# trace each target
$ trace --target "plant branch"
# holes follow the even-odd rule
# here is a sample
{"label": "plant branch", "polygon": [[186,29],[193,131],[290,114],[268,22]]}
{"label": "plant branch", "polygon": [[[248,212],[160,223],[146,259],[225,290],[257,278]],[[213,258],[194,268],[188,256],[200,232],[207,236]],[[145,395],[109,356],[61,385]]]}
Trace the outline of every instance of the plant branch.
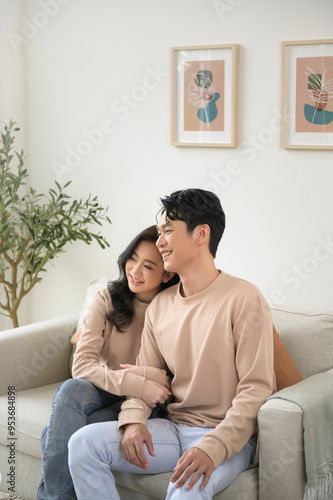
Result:
{"label": "plant branch", "polygon": [[[48,195],[44,193],[38,193],[31,187],[27,191],[25,182],[28,176],[27,171],[24,167],[24,151],[14,151],[15,133],[20,130],[12,119],[0,134],[0,282],[6,294],[6,303],[0,303],[0,308],[8,312],[14,327],[18,325],[17,312],[23,297],[28,294],[37,283],[41,281],[41,271],[45,271],[49,262],[64,252],[67,244],[80,240],[89,245],[95,240],[102,249],[110,246],[107,241],[99,232],[95,232],[90,228],[96,225],[101,226],[112,223],[107,214],[108,209],[101,206],[96,196],[89,195],[86,200],[72,200],[67,191],[71,181],[62,186],[55,180],[55,186],[49,189]],[[16,159],[16,168],[12,163]]]}

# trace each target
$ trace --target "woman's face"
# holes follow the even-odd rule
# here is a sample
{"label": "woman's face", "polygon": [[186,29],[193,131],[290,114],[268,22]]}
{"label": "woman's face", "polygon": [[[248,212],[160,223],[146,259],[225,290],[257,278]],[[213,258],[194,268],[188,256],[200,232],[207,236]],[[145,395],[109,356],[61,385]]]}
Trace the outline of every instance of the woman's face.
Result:
{"label": "woman's face", "polygon": [[142,240],[136,248],[132,255],[127,261],[125,265],[125,270],[129,288],[132,292],[136,294],[137,299],[142,302],[150,302],[159,291],[162,281],[167,281],[167,277],[163,265],[162,259],[155,244],[146,240]]}

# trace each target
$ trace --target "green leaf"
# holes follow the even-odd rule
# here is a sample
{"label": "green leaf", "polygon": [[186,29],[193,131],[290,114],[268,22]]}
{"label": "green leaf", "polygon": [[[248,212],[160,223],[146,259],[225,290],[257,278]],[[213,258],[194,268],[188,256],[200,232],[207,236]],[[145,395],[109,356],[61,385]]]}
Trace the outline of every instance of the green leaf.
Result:
{"label": "green leaf", "polygon": [[28,226],[28,229],[33,239],[35,239],[35,233],[33,229],[31,228],[33,227]]}
{"label": "green leaf", "polygon": [[[56,256],[64,252],[67,244],[79,241],[89,245],[95,240],[102,249],[110,246],[106,239],[93,232],[92,228],[96,226],[103,228],[105,224],[112,224],[108,214],[108,207],[104,208],[99,201],[97,195],[89,194],[87,198],[76,200],[64,191],[72,183],[71,179],[62,187],[56,180],[49,190],[47,196],[43,193],[38,193],[32,186],[26,187],[28,172],[24,165],[25,157],[23,150],[15,150],[15,133],[18,128],[13,120],[10,120],[9,125],[5,125],[4,130],[0,131],[0,239],[2,243],[0,251],[0,275],[9,283],[12,291],[10,295],[20,301],[28,289],[19,292],[21,279],[25,288],[30,283],[42,281],[37,274],[42,271],[46,272],[48,263]],[[5,251],[8,258],[9,262],[5,261],[4,257]],[[10,303],[8,307],[13,308],[15,303]],[[17,280],[22,273],[24,277]],[[7,290],[2,282],[4,291]]]}

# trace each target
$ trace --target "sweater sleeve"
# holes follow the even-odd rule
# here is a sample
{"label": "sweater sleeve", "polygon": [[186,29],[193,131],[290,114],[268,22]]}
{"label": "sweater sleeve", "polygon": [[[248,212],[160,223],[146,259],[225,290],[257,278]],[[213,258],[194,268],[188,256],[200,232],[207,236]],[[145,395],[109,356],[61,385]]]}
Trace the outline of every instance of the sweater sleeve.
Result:
{"label": "sweater sleeve", "polygon": [[169,390],[170,390],[171,386],[171,378],[167,375],[166,370],[157,368],[155,367],[148,366],[144,366],[144,377],[149,380],[156,382],[164,386]]}
{"label": "sweater sleeve", "polygon": [[142,397],[144,378],[122,370],[112,370],[108,366],[100,364],[100,353],[104,343],[104,334],[106,326],[106,315],[108,308],[107,301],[101,292],[97,292],[88,310],[83,323],[81,336],[78,343],[73,362],[73,378],[80,378],[88,380],[97,387],[115,395],[122,396],[127,396]]}
{"label": "sweater sleeve", "polygon": [[[152,373],[153,372],[159,376],[167,377],[170,380],[167,374],[167,367],[163,357],[157,345],[150,316],[151,307],[148,307],[145,319],[145,324],[142,336],[141,348],[138,355],[137,362],[138,366],[143,366]],[[130,398],[123,403],[121,411],[118,418],[119,422],[118,428],[121,432],[123,426],[132,423],[141,423],[146,425],[152,410],[142,399],[136,399]]]}
{"label": "sweater sleeve", "polygon": [[244,307],[236,321],[233,328],[233,334],[235,349],[235,361],[239,380],[236,395],[233,400],[231,408],[227,412],[224,419],[212,430],[208,432],[196,447],[204,451],[211,459],[216,467],[222,462],[227,460],[242,449],[255,431],[257,426],[257,414],[262,404],[275,391],[275,377],[273,369],[273,341],[271,312],[267,303],[262,297],[258,296]]}

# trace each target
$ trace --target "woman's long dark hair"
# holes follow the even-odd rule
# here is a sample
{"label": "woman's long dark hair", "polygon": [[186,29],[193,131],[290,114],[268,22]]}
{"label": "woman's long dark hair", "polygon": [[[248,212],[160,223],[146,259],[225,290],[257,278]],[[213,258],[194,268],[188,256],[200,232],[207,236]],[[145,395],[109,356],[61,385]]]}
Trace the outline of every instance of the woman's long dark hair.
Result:
{"label": "woman's long dark hair", "polygon": [[[144,240],[155,244],[158,238],[156,226],[150,226],[137,235],[120,255],[118,258],[119,278],[108,283],[108,289],[113,306],[113,310],[107,313],[107,319],[113,323],[119,331],[123,332],[125,328],[131,324],[134,318],[134,303],[135,294],[129,289],[125,269],[126,263],[132,256],[140,242]],[[161,283],[161,290],[165,289],[179,282],[179,277],[176,273],[167,283]]]}

